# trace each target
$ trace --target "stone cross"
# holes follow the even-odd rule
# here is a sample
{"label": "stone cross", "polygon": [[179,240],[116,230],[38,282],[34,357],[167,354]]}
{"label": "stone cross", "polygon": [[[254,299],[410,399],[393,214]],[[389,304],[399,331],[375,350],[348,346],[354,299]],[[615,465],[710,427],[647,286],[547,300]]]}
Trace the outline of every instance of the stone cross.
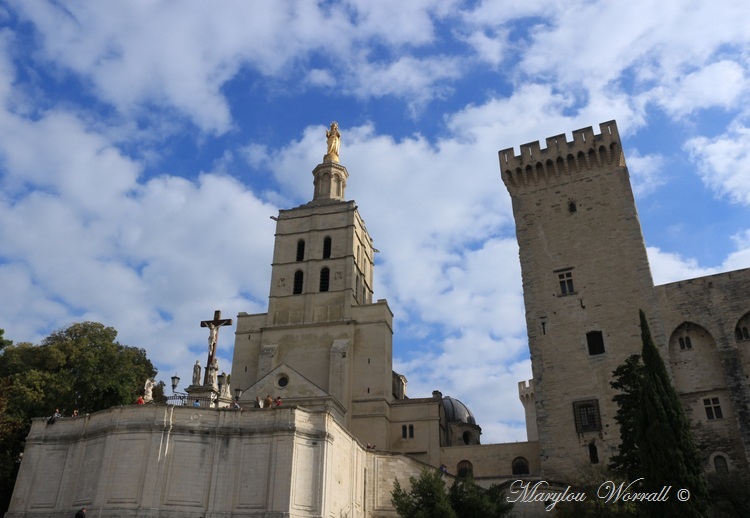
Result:
{"label": "stone cross", "polygon": [[213,320],[201,321],[200,326],[209,328],[208,351],[208,358],[204,381],[204,385],[211,383],[209,379],[209,366],[213,364],[215,356],[216,346],[217,345],[219,328],[223,326],[233,325],[232,319],[221,319],[221,311],[216,309]]}

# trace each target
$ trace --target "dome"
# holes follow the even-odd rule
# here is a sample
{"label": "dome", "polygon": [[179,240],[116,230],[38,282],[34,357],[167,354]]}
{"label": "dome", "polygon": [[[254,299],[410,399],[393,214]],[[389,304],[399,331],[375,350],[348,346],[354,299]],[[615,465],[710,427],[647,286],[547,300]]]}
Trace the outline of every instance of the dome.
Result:
{"label": "dome", "polygon": [[477,425],[475,419],[471,411],[460,401],[449,396],[445,396],[442,401],[448,422],[452,422],[459,421],[473,425]]}

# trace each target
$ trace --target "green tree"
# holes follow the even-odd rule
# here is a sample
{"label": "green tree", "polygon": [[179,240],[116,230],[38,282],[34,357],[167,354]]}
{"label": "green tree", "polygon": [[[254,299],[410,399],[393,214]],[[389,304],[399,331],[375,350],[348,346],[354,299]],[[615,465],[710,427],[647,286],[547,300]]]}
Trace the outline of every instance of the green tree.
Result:
{"label": "green tree", "polygon": [[121,345],[116,341],[117,331],[94,321],[75,324],[53,333],[39,345],[25,343],[11,344],[0,335],[0,496],[0,515],[7,509],[20,462],[24,440],[30,428],[31,418],[50,415],[58,408],[63,415],[69,415],[76,409],[82,414],[98,411],[114,406],[133,403],[142,390],[146,379],[156,376],[156,371],[143,349]]}
{"label": "green tree", "polygon": [[12,341],[4,338],[4,329],[0,329],[0,352],[6,347],[12,345]]}
{"label": "green tree", "polygon": [[392,492],[392,502],[400,518],[458,518],[451,506],[446,492],[444,479],[439,471],[424,469],[419,478],[411,476],[409,480],[412,488],[408,493],[402,489],[398,480],[394,480],[394,488]]}
{"label": "green tree", "polygon": [[[643,371],[636,425],[636,444],[640,457],[644,489],[648,492],[658,492],[665,486],[672,486],[672,492],[668,501],[658,504],[647,502],[641,507],[643,512],[653,516],[704,517],[708,511],[708,491],[698,452],[693,441],[689,423],[685,415],[678,395],[672,384],[662,359],[653,341],[645,314],[640,310],[640,321],[643,347],[642,351]],[[682,488],[690,490],[690,499],[681,503],[673,493]]]}
{"label": "green tree", "polygon": [[455,479],[449,490],[449,501],[458,518],[472,518],[476,517],[491,518],[500,518],[507,515],[513,509],[513,504],[507,501],[504,493],[499,485],[492,485],[489,489],[485,489],[475,484],[471,477],[461,477]]}
{"label": "green tree", "polygon": [[613,397],[613,401],[619,406],[615,419],[620,429],[620,445],[619,452],[611,458],[609,468],[619,475],[630,480],[635,480],[642,476],[640,454],[636,442],[638,422],[638,415],[640,407],[639,394],[643,377],[643,367],[640,361],[640,355],[632,355],[613,372],[614,381],[610,383],[612,387],[621,392]]}
{"label": "green tree", "polygon": [[485,489],[475,484],[471,477],[456,478],[447,493],[444,478],[440,471],[424,469],[418,478],[410,477],[411,490],[407,492],[402,489],[397,479],[394,482],[394,489],[392,493],[392,502],[399,516],[403,518],[500,518],[507,515],[514,506],[506,500],[503,490],[497,484]]}

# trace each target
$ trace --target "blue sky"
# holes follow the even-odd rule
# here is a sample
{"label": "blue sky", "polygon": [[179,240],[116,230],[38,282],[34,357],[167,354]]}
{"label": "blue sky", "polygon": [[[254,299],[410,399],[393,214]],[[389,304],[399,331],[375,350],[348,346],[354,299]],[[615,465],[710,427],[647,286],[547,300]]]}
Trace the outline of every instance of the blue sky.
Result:
{"label": "blue sky", "polygon": [[[336,119],[342,131],[341,163],[350,171],[346,197],[356,200],[377,248],[374,297],[387,299],[395,315],[394,368],[408,377],[411,397],[428,396],[435,388],[460,399],[475,412],[485,443],[524,440],[523,410],[517,396],[517,382],[530,377],[518,257],[509,197],[500,179],[497,150],[536,140],[617,119],[656,284],[750,266],[750,11],[744,1],[685,2],[512,0],[503,2],[433,0],[321,2],[77,1],[9,0],[0,6],[0,326],[11,340],[37,343],[51,332],[76,321],[95,320],[117,328],[121,343],[145,348],[166,384],[176,371],[186,381],[196,358],[204,362],[206,333],[198,324],[220,308],[225,316],[266,311],[274,230],[272,215],[312,199],[312,170],[325,153],[325,128]],[[225,328],[219,339],[220,367],[230,370],[234,336]]]}

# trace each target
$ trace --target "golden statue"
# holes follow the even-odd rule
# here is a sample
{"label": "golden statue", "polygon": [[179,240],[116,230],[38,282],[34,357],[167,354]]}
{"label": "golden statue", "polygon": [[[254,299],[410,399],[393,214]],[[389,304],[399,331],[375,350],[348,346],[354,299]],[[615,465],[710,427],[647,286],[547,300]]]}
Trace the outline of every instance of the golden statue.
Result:
{"label": "golden statue", "polygon": [[324,158],[324,162],[326,161],[339,162],[340,134],[337,122],[333,121],[331,124],[330,130],[326,130],[327,144],[327,152]]}

